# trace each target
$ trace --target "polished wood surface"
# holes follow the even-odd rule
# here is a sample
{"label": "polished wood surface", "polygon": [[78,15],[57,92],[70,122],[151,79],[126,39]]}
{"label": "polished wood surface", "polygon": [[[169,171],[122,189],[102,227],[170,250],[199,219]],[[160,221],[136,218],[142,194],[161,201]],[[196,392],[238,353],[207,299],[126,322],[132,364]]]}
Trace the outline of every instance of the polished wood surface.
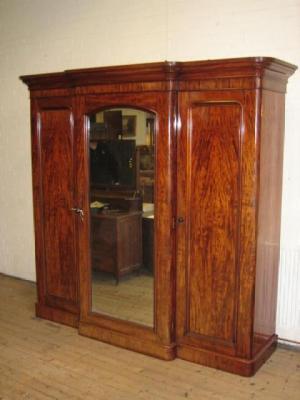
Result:
{"label": "polished wood surface", "polygon": [[276,324],[277,288],[278,283],[278,279],[280,243],[281,203],[284,138],[284,111],[285,103],[284,94],[264,91],[262,95],[261,113],[262,117],[260,122],[261,128],[259,146],[260,173],[258,202],[258,223],[256,274],[255,310],[254,329],[254,352],[259,351],[269,337],[275,332]]}
{"label": "polished wood surface", "polygon": [[[282,148],[266,156],[263,162],[260,157],[259,142],[266,129],[276,143],[283,134],[282,124],[283,110],[279,106],[273,114],[274,124],[277,124],[277,136],[268,121],[268,110],[260,106],[266,102],[264,97],[267,92],[253,91],[243,91],[221,92],[216,91],[182,93],[181,129],[179,133],[178,159],[186,163],[185,171],[178,162],[178,215],[183,217],[186,221],[178,226],[177,235],[177,331],[178,343],[177,354],[182,358],[246,375],[252,375],[276,347],[276,340],[274,320],[276,311],[277,275],[279,259],[278,253],[272,253],[272,264],[262,261],[257,239],[264,232],[278,232],[278,223],[273,223],[274,227],[261,223],[270,215],[280,215],[280,205],[278,185],[269,184],[263,181],[273,179],[280,181],[280,161],[276,171],[271,171],[273,163],[268,161],[270,157],[278,158],[277,154],[282,154]],[[192,140],[193,135],[200,141],[206,130],[206,116],[201,114],[201,121],[193,121],[197,116],[197,108],[210,106],[220,108],[222,104],[230,110],[230,106],[236,104],[235,119],[228,118],[226,129],[226,116],[230,115],[230,111],[222,111],[222,125],[217,115],[208,122],[208,131],[212,138],[219,137],[226,131],[221,154],[217,145],[205,144],[194,160]],[[207,159],[212,163],[217,159],[209,180],[205,178],[209,163],[205,163],[205,156],[212,147],[216,152]],[[193,260],[193,255],[201,244],[201,234],[207,224],[206,220],[210,225],[205,237],[207,243]],[[200,322],[198,331],[192,332],[191,321],[194,315],[200,316],[203,307],[204,320]],[[193,179],[193,164],[198,161],[196,172],[204,181],[203,187],[197,188],[197,179]],[[253,327],[258,322],[269,325],[269,330],[253,334]],[[194,188],[199,195],[197,208],[189,203],[193,198]],[[214,254],[210,244],[215,231],[218,234]],[[207,219],[202,210],[208,203],[212,212]],[[260,208],[259,185],[263,186],[263,203]],[[231,197],[226,206],[226,191],[222,193],[222,188],[226,188]],[[195,234],[200,236],[193,242],[194,237],[190,230],[196,225]],[[272,211],[266,211],[271,197],[273,206]],[[269,96],[283,99],[284,95],[279,93]],[[199,303],[190,301],[193,294],[195,299],[200,298]],[[213,192],[209,204],[205,199]],[[210,263],[201,262],[211,256]],[[212,322],[215,315],[217,321],[215,327]],[[205,336],[207,327],[212,334]],[[220,199],[225,202],[219,210]],[[268,290],[265,289],[269,277],[273,283],[268,282]],[[222,238],[222,232],[227,229],[227,233]],[[210,188],[217,181],[216,189]],[[260,209],[261,214],[260,221],[257,216]],[[235,132],[235,141],[230,140]],[[200,222],[197,228],[197,213]],[[220,306],[220,315],[215,313]],[[265,144],[263,150],[270,151]],[[267,143],[268,139],[264,138],[262,143]],[[220,179],[220,169],[224,175]],[[227,186],[229,176],[232,180]],[[218,288],[223,296],[218,295]],[[232,173],[226,175],[226,170]],[[214,276],[211,271],[217,271]],[[273,324],[269,323],[271,317]]]}
{"label": "polished wood surface", "polygon": [[[79,115],[86,116],[104,108],[125,105],[131,108],[136,108],[153,112],[157,117],[155,144],[156,153],[155,158],[156,162],[155,171],[161,171],[155,175],[155,214],[161,216],[154,221],[155,236],[154,245],[155,249],[154,264],[154,274],[155,278],[154,287],[154,326],[151,328],[108,316],[99,312],[92,312],[90,293],[92,289],[91,270],[91,264],[89,252],[89,218],[83,221],[82,227],[84,231],[80,245],[80,252],[82,259],[80,266],[81,316],[79,331],[82,334],[149,354],[166,359],[175,358],[175,348],[173,331],[174,321],[173,315],[174,305],[173,281],[172,277],[173,257],[173,211],[170,205],[174,201],[170,176],[172,169],[172,151],[170,152],[172,137],[168,132],[174,128],[169,125],[170,115],[169,111],[171,98],[169,92],[155,93],[134,93],[122,94],[116,93],[101,95],[82,96],[81,107],[77,110]],[[82,180],[80,191],[83,209],[89,216],[89,195],[88,181]],[[85,138],[88,134],[84,116],[79,125],[79,130],[84,133]],[[83,153],[84,159],[83,163],[86,170],[88,163],[88,153],[86,149]]]}
{"label": "polished wood surface", "polygon": [[[64,88],[75,88],[80,94],[92,93],[102,88],[107,92],[117,92],[125,90],[132,93],[135,87],[139,92],[152,91],[156,89],[165,90],[172,88],[168,83],[179,80],[181,90],[185,89],[185,82],[196,80],[198,84],[204,84],[201,89],[220,89],[219,85],[224,85],[228,88],[244,88],[248,89],[261,88],[271,89],[276,88],[285,91],[286,84],[284,80],[289,77],[296,66],[281,60],[270,57],[251,57],[242,58],[196,61],[188,62],[162,62],[143,64],[69,70],[63,72],[22,76],[21,79],[33,90],[32,95],[42,96],[43,90],[55,89],[65,93]],[[125,86],[129,81],[131,86]]]}
{"label": "polished wood surface", "polygon": [[62,400],[92,400],[96,399],[127,400],[180,400],[184,399],[197,400],[202,399],[247,400],[251,399],[264,400],[298,400],[300,387],[300,351],[279,348],[253,378],[244,378],[178,359],[172,362],[167,362],[112,346],[78,335],[74,329],[34,317],[33,305],[36,297],[35,283],[0,275],[0,395],[3,400],[18,400],[22,399],[39,400],[57,399]]}
{"label": "polished wood surface", "polygon": [[[70,321],[70,315],[76,315],[78,299],[72,283],[80,284],[80,333],[114,344],[166,359],[178,357],[244,375],[252,375],[270,355],[276,346],[275,319],[278,262],[282,150],[284,111],[284,95],[288,78],[297,69],[294,65],[269,57],[254,57],[224,60],[185,62],[171,62],[74,70],[51,74],[20,77],[29,86],[32,104],[34,201],[35,205],[37,269],[39,297],[38,309],[47,310],[42,314],[45,318]],[[155,214],[153,230],[154,234],[154,329],[92,312],[91,294],[90,224],[88,118],[97,111],[120,106],[142,109],[155,114],[155,151],[154,192]],[[65,167],[74,173],[73,199],[84,214],[83,221],[77,216],[74,221],[73,242],[66,242],[65,255],[74,245],[74,281],[67,281],[64,267],[62,276],[55,278],[57,268],[57,255],[46,256],[43,230],[50,222],[43,219],[44,196],[42,185],[43,168],[39,132],[39,106],[51,104],[53,119],[49,125],[60,119],[64,128],[56,127],[58,132],[72,130],[75,169],[69,165]],[[50,273],[53,293],[60,294],[65,284],[68,288],[65,299],[51,297],[52,304],[45,303],[47,262],[54,266]],[[54,236],[61,237],[67,232],[57,224]],[[52,198],[58,207],[63,207],[58,194],[52,193]],[[64,109],[70,110],[71,122],[68,127]],[[53,161],[58,163],[63,154],[53,154]],[[68,139],[60,139],[62,148],[68,147]],[[64,186],[57,177],[57,188],[71,186]],[[52,313],[46,313],[50,305]]]}
{"label": "polished wood surface", "polygon": [[[44,232],[46,271],[47,295],[64,299],[72,302],[76,302],[76,282],[74,270],[75,258],[74,215],[71,210],[74,205],[73,193],[72,189],[73,185],[73,161],[72,130],[70,122],[71,115],[69,109],[53,110],[42,110],[40,114],[41,133],[41,155],[43,175],[44,219]],[[62,225],[60,230],[56,229],[58,224]]]}
{"label": "polished wood surface", "polygon": [[33,180],[35,208],[36,248],[37,272],[37,279],[39,283],[39,299],[36,310],[38,315],[76,326],[78,322],[78,274],[77,270],[75,237],[76,233],[76,223],[74,214],[71,210],[74,205],[74,147],[73,116],[72,103],[69,98],[60,98],[59,100],[41,99],[33,104],[36,122],[33,126]]}
{"label": "polished wood surface", "polygon": [[[178,301],[183,305],[178,305],[177,330],[177,341],[182,339],[195,345],[203,343],[204,347],[224,346],[226,352],[235,347],[237,326],[238,266],[240,197],[239,193],[240,175],[240,135],[242,116],[242,109],[237,98],[236,102],[232,95],[224,95],[215,101],[201,93],[181,93],[179,101],[182,128],[178,145],[179,152],[177,161],[178,173],[178,215],[184,218],[184,223],[178,227],[180,248],[185,250],[183,254],[179,254],[178,265],[179,282],[177,286],[178,292]],[[186,303],[182,301],[186,295]]]}

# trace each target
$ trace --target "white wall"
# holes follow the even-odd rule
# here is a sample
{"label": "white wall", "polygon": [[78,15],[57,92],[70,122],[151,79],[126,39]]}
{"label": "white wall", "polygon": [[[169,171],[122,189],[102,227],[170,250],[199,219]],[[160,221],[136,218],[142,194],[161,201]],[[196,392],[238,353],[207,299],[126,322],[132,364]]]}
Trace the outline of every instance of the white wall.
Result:
{"label": "white wall", "polygon": [[[146,145],[147,143],[147,137],[146,139],[147,132],[146,119],[148,118],[148,114],[144,111],[138,110],[139,109],[125,108],[121,108],[123,109],[117,108],[118,109],[111,108],[111,110],[117,110],[122,111],[122,115],[125,116],[135,116],[136,118],[136,136],[134,137],[130,137],[127,139],[135,139],[136,141],[136,145]],[[96,122],[104,122],[104,111],[103,111],[96,113]]]}
{"label": "white wall", "polygon": [[[1,79],[0,106],[0,272],[28,279],[35,279],[30,158],[29,104],[27,88],[18,79],[19,75],[58,71],[73,68],[167,60],[190,60],[250,56],[273,56],[300,65],[300,0],[166,0],[0,0],[0,75]],[[279,334],[300,341],[300,166],[300,135],[298,129],[300,125],[300,73],[298,72],[289,80],[286,108],[286,130],[282,224],[282,255],[278,322],[277,329]],[[292,286],[287,285],[288,276],[297,277]],[[287,308],[291,310],[290,317],[286,316]]]}

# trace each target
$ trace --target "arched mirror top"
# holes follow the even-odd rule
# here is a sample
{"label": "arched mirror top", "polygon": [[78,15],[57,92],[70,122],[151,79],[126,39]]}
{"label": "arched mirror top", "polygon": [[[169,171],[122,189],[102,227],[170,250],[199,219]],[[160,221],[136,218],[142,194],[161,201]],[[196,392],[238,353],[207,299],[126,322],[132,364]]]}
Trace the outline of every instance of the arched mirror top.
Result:
{"label": "arched mirror top", "polygon": [[156,111],[150,108],[145,107],[138,105],[134,103],[120,103],[116,104],[115,103],[111,104],[107,104],[104,106],[96,107],[87,114],[89,117],[100,112],[103,112],[109,110],[132,110],[133,112],[138,111],[153,115],[155,118],[156,112]]}

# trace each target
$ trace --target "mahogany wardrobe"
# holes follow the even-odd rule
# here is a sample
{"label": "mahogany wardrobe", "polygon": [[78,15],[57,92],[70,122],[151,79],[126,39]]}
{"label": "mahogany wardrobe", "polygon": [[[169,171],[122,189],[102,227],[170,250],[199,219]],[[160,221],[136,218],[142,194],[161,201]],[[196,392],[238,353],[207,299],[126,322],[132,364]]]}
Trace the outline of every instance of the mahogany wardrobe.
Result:
{"label": "mahogany wardrobe", "polygon": [[167,62],[73,70],[20,77],[29,87],[31,104],[32,155],[37,282],[38,297],[35,314],[39,317],[78,328],[80,334],[166,360],[180,358],[245,376],[252,376],[275,349],[277,340],[275,329],[280,230],[285,94],[288,77],[296,70],[295,66],[273,58],[254,57],[222,60],[186,62]]}

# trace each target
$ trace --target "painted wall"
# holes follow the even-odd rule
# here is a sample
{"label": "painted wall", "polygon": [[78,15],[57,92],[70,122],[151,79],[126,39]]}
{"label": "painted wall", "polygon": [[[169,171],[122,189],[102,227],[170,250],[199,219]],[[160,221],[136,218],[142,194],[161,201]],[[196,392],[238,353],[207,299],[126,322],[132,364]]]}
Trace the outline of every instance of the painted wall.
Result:
{"label": "painted wall", "polygon": [[[147,129],[146,120],[149,116],[149,114],[143,111],[137,110],[138,109],[127,108],[117,109],[111,108],[111,110],[121,111],[122,112],[122,116],[135,116],[136,118],[135,135],[134,137],[122,138],[125,139],[132,139],[136,140],[136,145],[147,145]],[[104,121],[104,111],[103,111],[96,113],[96,122],[98,122],[103,123]]]}
{"label": "painted wall", "polygon": [[[0,181],[0,272],[28,279],[35,278],[31,182],[29,102],[27,88],[18,79],[19,75],[50,72],[74,68],[166,60],[190,60],[250,56],[273,56],[300,65],[300,0],[209,0],[86,0],[0,0]],[[286,108],[286,129],[282,223],[282,255],[277,329],[279,334],[300,341],[300,165],[300,72],[297,72],[289,81]]]}

